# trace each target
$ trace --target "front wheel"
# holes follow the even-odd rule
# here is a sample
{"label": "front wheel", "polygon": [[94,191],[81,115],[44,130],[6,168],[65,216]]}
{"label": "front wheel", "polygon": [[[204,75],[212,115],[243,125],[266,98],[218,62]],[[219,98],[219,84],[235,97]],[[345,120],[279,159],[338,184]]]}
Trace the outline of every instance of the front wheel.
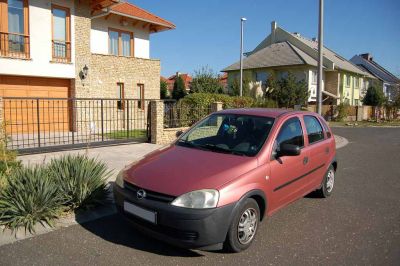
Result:
{"label": "front wheel", "polygon": [[233,252],[239,252],[246,249],[250,246],[253,241],[255,237],[260,219],[260,211],[257,202],[253,199],[250,198],[245,200],[244,204],[239,209],[235,215],[232,222],[228,232],[226,240],[224,244],[224,248],[228,251]]}
{"label": "front wheel", "polygon": [[321,188],[317,190],[318,195],[323,198],[325,198],[329,197],[332,193],[334,187],[335,179],[335,170],[333,166],[331,164],[323,180],[323,182]]}

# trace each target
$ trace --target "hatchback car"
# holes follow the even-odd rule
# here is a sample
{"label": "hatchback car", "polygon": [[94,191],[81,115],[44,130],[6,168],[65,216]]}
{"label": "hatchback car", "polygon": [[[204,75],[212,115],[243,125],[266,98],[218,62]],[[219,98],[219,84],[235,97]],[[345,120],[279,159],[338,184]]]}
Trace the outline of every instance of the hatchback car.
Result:
{"label": "hatchback car", "polygon": [[322,117],[315,113],[307,112],[267,109],[233,109],[213,113],[193,126],[179,137],[175,142],[152,153],[126,167],[118,176],[114,188],[114,195],[117,209],[142,231],[159,239],[184,248],[203,249],[219,249],[223,247],[234,252],[238,252],[249,247],[254,239],[261,221],[286,205],[314,191],[322,197],[327,197],[332,194],[337,166],[335,144],[333,134]]}

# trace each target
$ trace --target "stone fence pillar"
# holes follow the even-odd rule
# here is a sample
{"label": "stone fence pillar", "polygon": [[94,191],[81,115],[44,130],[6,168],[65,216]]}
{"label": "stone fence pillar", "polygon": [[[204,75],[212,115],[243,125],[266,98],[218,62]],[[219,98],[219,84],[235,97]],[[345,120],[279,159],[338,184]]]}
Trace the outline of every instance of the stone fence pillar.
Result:
{"label": "stone fence pillar", "polygon": [[164,124],[164,102],[161,100],[153,100],[150,102],[151,114],[150,112],[151,119],[150,117],[151,138],[151,143],[156,144],[161,142],[161,138],[163,134]]}
{"label": "stone fence pillar", "polygon": [[223,110],[223,103],[221,102],[213,102],[215,103],[211,103],[211,112],[216,112],[222,110]]}

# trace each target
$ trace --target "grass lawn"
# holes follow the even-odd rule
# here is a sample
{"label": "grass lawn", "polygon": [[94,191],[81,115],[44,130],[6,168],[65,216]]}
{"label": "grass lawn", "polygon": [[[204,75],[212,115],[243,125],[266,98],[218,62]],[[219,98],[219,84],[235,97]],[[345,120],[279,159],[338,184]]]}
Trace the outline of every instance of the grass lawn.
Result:
{"label": "grass lawn", "polygon": [[378,122],[372,121],[364,121],[344,122],[336,122],[332,121],[328,124],[332,127],[338,126],[357,127],[400,127],[400,120],[394,120],[392,121],[382,121]]}
{"label": "grass lawn", "polygon": [[121,130],[113,131],[106,133],[104,133],[104,137],[112,139],[128,139],[126,138],[133,139],[143,139],[147,138],[147,132],[146,130],[142,130],[136,129],[138,130],[128,130],[130,131],[125,130]]}

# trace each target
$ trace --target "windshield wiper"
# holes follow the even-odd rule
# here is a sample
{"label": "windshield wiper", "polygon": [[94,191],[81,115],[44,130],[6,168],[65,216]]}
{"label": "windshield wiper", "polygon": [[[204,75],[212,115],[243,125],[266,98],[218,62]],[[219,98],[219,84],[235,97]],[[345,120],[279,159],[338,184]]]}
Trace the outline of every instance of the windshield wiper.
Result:
{"label": "windshield wiper", "polygon": [[183,145],[185,146],[192,147],[196,147],[198,146],[189,141],[183,139],[179,139],[178,142],[178,143]]}
{"label": "windshield wiper", "polygon": [[230,154],[245,156],[248,156],[245,153],[237,151],[227,149],[217,146],[213,144],[206,144],[204,145],[200,145],[200,147],[213,151],[225,153]]}

